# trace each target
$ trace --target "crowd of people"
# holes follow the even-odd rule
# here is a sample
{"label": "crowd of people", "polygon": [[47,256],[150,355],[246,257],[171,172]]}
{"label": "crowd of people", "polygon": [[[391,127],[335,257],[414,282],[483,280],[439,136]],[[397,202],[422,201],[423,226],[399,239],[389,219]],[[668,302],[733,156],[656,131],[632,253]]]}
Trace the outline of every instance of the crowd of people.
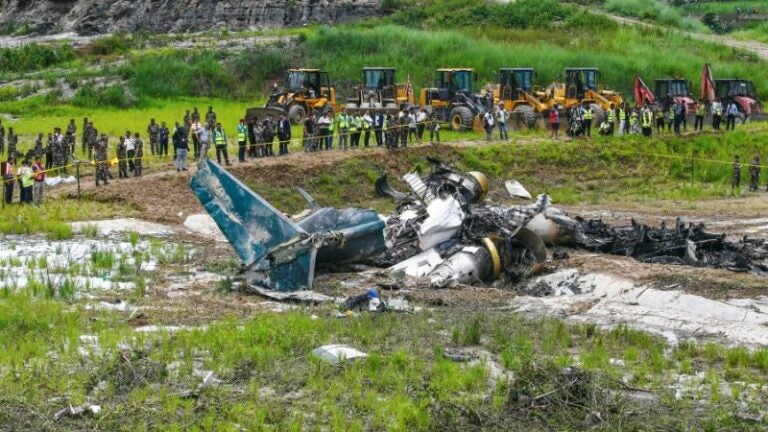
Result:
{"label": "crowd of people", "polygon": [[[602,120],[599,124],[593,125],[593,121],[597,118],[597,110],[603,111],[594,105],[576,105],[565,111],[567,124],[566,131],[567,135],[575,138],[580,136],[591,137],[592,129],[596,125],[599,135],[610,136],[618,136],[640,134],[647,137],[651,137],[655,128],[657,134],[666,131],[673,132],[678,135],[687,130],[689,114],[694,114],[694,130],[699,131],[703,130],[705,117],[709,114],[712,120],[712,129],[720,131],[723,120],[725,120],[725,130],[734,130],[736,121],[740,114],[739,110],[735,102],[731,101],[724,107],[720,99],[715,99],[708,108],[702,99],[697,102],[694,113],[688,112],[689,108],[684,102],[672,101],[666,109],[657,104],[632,107],[627,103],[617,105],[612,103],[607,111],[603,113]],[[555,109],[550,110],[548,121],[551,132],[551,138],[558,139],[558,135],[561,124],[560,113],[562,107],[555,104]]]}
{"label": "crowd of people", "polygon": [[[389,150],[404,149],[411,143],[423,141],[428,130],[430,142],[440,142],[441,122],[437,112],[420,107],[404,107],[395,113],[377,109],[349,112],[345,108],[335,115],[331,110],[311,111],[301,122],[301,139],[292,139],[292,124],[284,112],[275,119],[272,114],[240,120],[236,126],[237,159],[240,163],[250,159],[289,155],[289,143],[299,141],[304,152],[328,151],[337,148],[344,151],[361,147],[383,147]],[[44,140],[44,133],[39,133],[34,145],[24,153],[18,149],[18,137],[10,127],[7,132],[0,120],[0,153],[6,152],[7,158],[0,167],[3,180],[6,204],[12,201],[14,184],[19,183],[21,203],[42,203],[46,173],[68,174],[71,167],[83,162],[76,157],[76,139],[78,128],[73,118],[65,128],[56,127]],[[190,151],[195,162],[206,156],[212,147],[218,162],[231,165],[228,150],[228,137],[212,107],[203,115],[196,107],[185,112],[181,122],[176,122],[171,131],[165,123],[150,119],[146,132],[149,139],[149,152],[152,157],[168,157],[171,148],[176,171],[186,171]],[[125,135],[119,136],[111,160],[109,137],[103,133],[99,134],[92,121],[84,117],[81,132],[82,159],[95,165],[94,175],[96,187],[113,179],[109,166],[117,166],[118,178],[138,177],[142,175],[145,156],[144,142],[139,132],[126,131]],[[632,108],[627,104],[610,107],[597,127],[601,135],[641,134],[651,137],[654,127],[657,133],[667,130],[679,134],[687,128],[688,108],[684,103],[673,103],[665,110],[655,105]],[[719,131],[724,116],[727,130],[733,130],[739,109],[731,101],[725,109],[718,99],[707,108],[700,100],[694,115],[694,130],[702,130],[707,112],[712,116],[712,128]],[[568,126],[565,132],[572,137],[590,137],[596,113],[596,106],[575,105],[564,112]],[[502,103],[483,114],[481,120],[489,142],[496,128],[500,140],[508,140],[507,126],[511,116]],[[558,139],[562,107],[556,106],[548,114],[552,139]],[[759,180],[759,163],[750,165],[750,187]],[[736,175],[736,165],[741,166],[736,159],[732,184],[737,187],[740,180]],[[274,149],[275,139],[278,145],[277,155]]]}

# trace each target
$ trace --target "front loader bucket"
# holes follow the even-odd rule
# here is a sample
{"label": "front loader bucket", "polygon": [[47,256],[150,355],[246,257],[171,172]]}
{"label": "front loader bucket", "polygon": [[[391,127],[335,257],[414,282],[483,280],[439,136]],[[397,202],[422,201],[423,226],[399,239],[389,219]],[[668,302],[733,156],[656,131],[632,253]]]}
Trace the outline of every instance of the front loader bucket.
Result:
{"label": "front loader bucket", "polygon": [[271,115],[276,119],[280,114],[287,113],[285,110],[279,107],[271,106],[273,107],[254,107],[246,109],[246,116],[245,120],[248,121],[253,118],[257,118],[261,120],[265,119],[267,115]]}

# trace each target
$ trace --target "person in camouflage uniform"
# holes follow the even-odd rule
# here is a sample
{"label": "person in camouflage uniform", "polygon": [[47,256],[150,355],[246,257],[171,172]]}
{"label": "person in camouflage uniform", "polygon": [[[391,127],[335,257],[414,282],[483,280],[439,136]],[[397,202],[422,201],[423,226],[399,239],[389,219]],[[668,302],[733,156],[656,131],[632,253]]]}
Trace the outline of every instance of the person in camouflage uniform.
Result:
{"label": "person in camouflage uniform", "polygon": [[[81,145],[83,153],[83,155],[85,155],[88,143],[88,139],[87,130],[91,125],[92,127],[92,122],[89,122],[88,117],[84,117],[83,120],[83,128],[81,138],[82,140]],[[90,161],[91,157],[90,152],[89,151],[88,158]]]}
{"label": "person in camouflage uniform", "polygon": [[95,142],[94,146],[96,167],[95,176],[96,186],[99,186],[100,179],[106,186],[108,183],[108,174],[107,170],[108,152],[108,139],[106,134],[101,134],[101,138]]}
{"label": "person in camouflage uniform", "polygon": [[61,160],[61,165],[65,174],[67,173],[67,166],[69,163],[74,142],[74,137],[68,130],[63,138],[61,147],[62,151]]}
{"label": "person in camouflage uniform", "polygon": [[8,144],[7,149],[8,153],[7,153],[10,158],[17,160],[20,155],[17,148],[18,142],[18,136],[13,133],[13,128],[8,128],[8,132],[7,139]]}
{"label": "person in camouflage uniform", "polygon": [[158,148],[160,128],[153,117],[148,125],[147,132],[149,136],[150,146],[150,151],[152,156],[159,154]]}
{"label": "person in camouflage uniform", "polygon": [[125,137],[120,136],[119,141],[116,152],[118,160],[118,178],[128,178],[128,172],[127,151],[125,143]]}
{"label": "person in camouflage uniform", "polygon": [[61,135],[60,128],[55,128],[55,132],[52,139],[50,147],[51,147],[51,153],[53,162],[52,167],[56,169],[60,169],[64,165],[63,160],[63,138]]}
{"label": "person in camouflage uniform", "polygon": [[90,127],[92,127],[92,123],[88,121],[88,117],[84,117],[83,122],[83,128],[81,137],[82,141],[81,144],[82,152],[85,157],[86,153],[86,150],[88,150],[88,159],[91,160],[91,149],[88,147],[90,142]]}
{"label": "person in camouflage uniform", "polygon": [[45,157],[46,155],[45,164],[45,171],[52,169],[54,165],[54,160],[52,152],[53,147],[52,143],[53,139],[53,134],[48,134],[47,144],[45,148]]}
{"label": "person in camouflage uniform", "polygon": [[732,189],[738,189],[740,186],[740,182],[742,166],[739,160],[739,155],[735,155],[732,167],[733,170],[732,173],[732,178],[731,185]]}
{"label": "person in camouflage uniform", "polygon": [[37,138],[35,142],[35,145],[33,150],[34,158],[33,160],[42,159],[45,152],[44,148],[43,141],[44,136],[43,133],[39,133]]}
{"label": "person in camouflage uniform", "polygon": [[215,129],[217,121],[217,117],[214,111],[213,110],[212,106],[208,106],[208,111],[206,114],[206,119],[205,119],[208,126],[209,126],[211,130]]}
{"label": "person in camouflage uniform", "polygon": [[398,119],[399,123],[400,145],[401,148],[407,148],[407,143],[409,131],[408,121],[409,123],[408,114],[402,116]]}
{"label": "person in camouflage uniform", "polygon": [[0,120],[0,154],[4,153],[5,147],[5,129]]}
{"label": "person in camouflage uniform", "polygon": [[392,150],[396,149],[398,145],[399,131],[397,120],[394,116],[388,114],[387,118],[387,122],[386,143],[388,150]]}
{"label": "person in camouflage uniform", "polygon": [[275,131],[275,126],[271,115],[268,115],[265,120],[263,124],[263,128],[262,132],[264,143],[265,156],[274,156],[273,150],[273,146]]}
{"label": "person in camouflage uniform", "polygon": [[135,150],[134,159],[135,172],[134,173],[135,177],[141,177],[143,168],[142,160],[143,156],[143,142],[140,138],[138,131],[134,136],[134,146]]}
{"label": "person in camouflage uniform", "polygon": [[75,119],[70,119],[70,121],[68,125],[67,126],[66,131],[71,137],[70,147],[69,148],[71,153],[75,153],[76,149],[76,137],[77,127],[75,121]]}
{"label": "person in camouflage uniform", "polygon": [[761,168],[760,165],[760,157],[757,155],[755,155],[750,163],[749,169],[750,179],[750,185],[749,190],[753,192],[758,192],[758,187]]}
{"label": "person in camouflage uniform", "polygon": [[84,144],[87,149],[87,156],[90,161],[93,157],[93,152],[94,146],[98,138],[98,133],[93,124],[93,122],[88,122],[86,128],[83,135],[84,139]]}
{"label": "person in camouflage uniform", "polygon": [[88,151],[88,158],[90,161],[93,157],[93,153],[95,148],[98,144],[100,140],[98,134],[98,130],[94,127],[92,121],[89,124],[89,132],[87,145]]}

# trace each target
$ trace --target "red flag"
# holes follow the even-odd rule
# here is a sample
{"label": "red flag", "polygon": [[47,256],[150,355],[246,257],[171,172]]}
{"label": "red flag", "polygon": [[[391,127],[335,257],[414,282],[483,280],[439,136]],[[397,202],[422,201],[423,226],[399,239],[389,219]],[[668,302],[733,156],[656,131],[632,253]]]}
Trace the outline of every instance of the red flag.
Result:
{"label": "red flag", "polygon": [[640,106],[647,102],[650,104],[654,103],[655,97],[651,90],[647,86],[639,76],[636,76],[635,80],[634,89],[636,105]]}
{"label": "red flag", "polygon": [[709,64],[705,64],[702,72],[701,79],[701,98],[706,101],[712,102],[715,98],[715,90],[714,79],[712,75],[711,69]]}

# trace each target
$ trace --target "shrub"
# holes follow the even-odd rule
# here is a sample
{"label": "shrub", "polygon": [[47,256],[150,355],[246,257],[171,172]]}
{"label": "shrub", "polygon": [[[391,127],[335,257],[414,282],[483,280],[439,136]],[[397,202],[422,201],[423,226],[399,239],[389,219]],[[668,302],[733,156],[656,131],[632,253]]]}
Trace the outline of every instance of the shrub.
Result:
{"label": "shrub", "polygon": [[136,105],[136,100],[125,87],[119,84],[114,84],[109,86],[97,87],[91,84],[86,84],[76,92],[71,101],[73,105],[84,107],[104,107],[127,108]]}
{"label": "shrub", "polygon": [[56,65],[75,59],[75,53],[72,47],[67,44],[63,44],[52,46],[33,43],[16,48],[4,48],[0,49],[0,71],[21,72],[37,70]]}

